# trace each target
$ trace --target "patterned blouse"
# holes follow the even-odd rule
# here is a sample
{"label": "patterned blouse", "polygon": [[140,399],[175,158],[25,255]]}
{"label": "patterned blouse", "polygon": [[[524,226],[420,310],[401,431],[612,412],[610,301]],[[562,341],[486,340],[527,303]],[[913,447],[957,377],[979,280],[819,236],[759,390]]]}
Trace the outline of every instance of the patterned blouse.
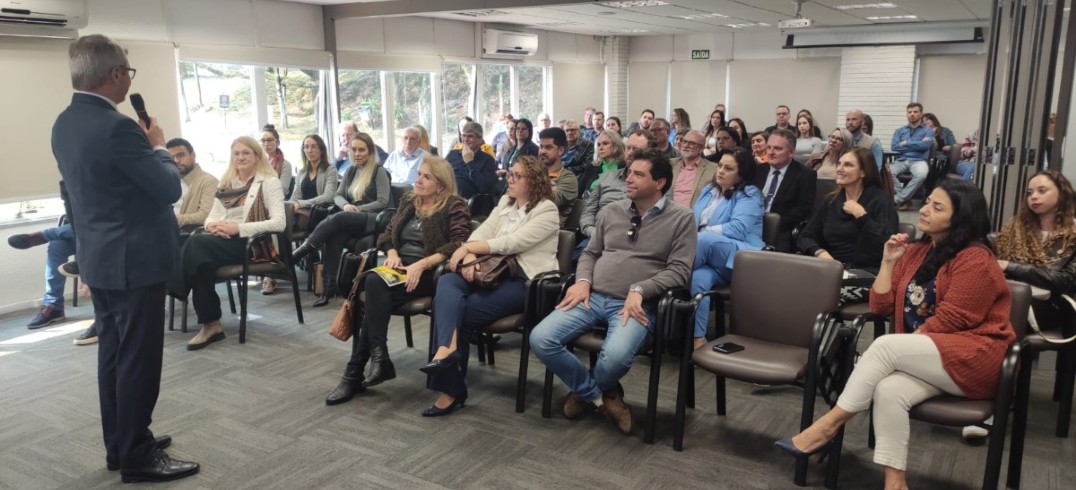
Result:
{"label": "patterned blouse", "polygon": [[914,279],[910,282],[906,290],[904,312],[904,324],[908,332],[914,332],[929,318],[934,315],[936,302],[935,279],[932,278],[930,281],[922,285],[918,285]]}

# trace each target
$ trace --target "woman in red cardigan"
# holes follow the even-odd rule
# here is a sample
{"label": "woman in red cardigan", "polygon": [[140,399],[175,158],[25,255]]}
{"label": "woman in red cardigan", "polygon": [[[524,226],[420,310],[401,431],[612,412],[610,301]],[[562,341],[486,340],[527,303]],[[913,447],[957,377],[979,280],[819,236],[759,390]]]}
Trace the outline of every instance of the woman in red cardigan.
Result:
{"label": "woman in red cardigan", "polygon": [[1016,337],[1008,320],[1011,300],[1004,276],[993,253],[984,245],[989,226],[984,196],[971,182],[946,179],[931,193],[920,210],[918,228],[925,236],[912,244],[906,234],[894,234],[885,244],[881,268],[870,292],[871,310],[876,314],[893,315],[896,333],[875,340],[861,358],[835,408],[794,437],[778,441],[777,446],[796,456],[827,452],[839,428],[856,414],[869,408],[873,400],[876,443],[874,462],[885,466],[885,489],[907,489],[905,477],[909,431],[908,410],[919,403],[943,392],[982,400],[994,396],[1004,353]]}

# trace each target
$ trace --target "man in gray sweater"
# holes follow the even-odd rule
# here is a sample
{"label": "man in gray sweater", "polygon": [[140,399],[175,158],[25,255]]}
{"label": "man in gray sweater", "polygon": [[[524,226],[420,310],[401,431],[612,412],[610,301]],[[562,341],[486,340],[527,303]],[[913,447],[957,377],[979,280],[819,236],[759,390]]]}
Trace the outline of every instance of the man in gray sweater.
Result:
{"label": "man in gray sweater", "polygon": [[[627,173],[625,193],[627,199],[612,203],[600,213],[589,243],[579,260],[575,284],[569,288],[556,310],[535,327],[530,336],[532,351],[572,390],[563,407],[566,418],[577,418],[592,404],[614,422],[623,433],[630,433],[632,426],[631,410],[624,404],[619,380],[630,368],[635,354],[656,326],[656,302],[668,289],[689,286],[697,239],[694,216],[690,209],[674,203],[667,194],[672,184],[672,169],[668,159],[658,151],[650,149],[636,152]],[[607,326],[607,332],[597,364],[590,372],[565,346],[581,334],[601,326]]]}

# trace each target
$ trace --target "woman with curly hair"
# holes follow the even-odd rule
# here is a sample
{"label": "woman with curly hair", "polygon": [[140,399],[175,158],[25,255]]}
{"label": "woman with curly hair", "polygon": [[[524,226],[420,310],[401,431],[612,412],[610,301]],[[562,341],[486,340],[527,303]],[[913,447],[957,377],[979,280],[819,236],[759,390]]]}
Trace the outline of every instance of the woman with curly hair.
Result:
{"label": "woman with curly hair", "polygon": [[907,234],[895,234],[885,243],[880,270],[870,290],[870,303],[873,314],[892,315],[895,333],[877,338],[860,358],[834,408],[798,435],[777,442],[778,447],[797,457],[828,452],[841,425],[873,405],[876,442],[873,461],[884,467],[886,489],[907,489],[906,467],[910,429],[908,410],[923,401],[943,393],[984,400],[995,396],[1002,359],[1015,337],[1009,318],[1011,299],[1006,280],[992,252],[984,245],[990,225],[982,192],[970,182],[944,179],[923,202],[917,227],[925,236],[914,244]]}
{"label": "woman with curly hair", "polygon": [[[438,281],[432,313],[436,349],[432,361],[420,369],[432,376],[427,387],[440,393],[434,404],[421,413],[425,417],[448,415],[463,405],[468,396],[465,380],[471,331],[505,317],[524,312],[527,279],[557,268],[556,254],[559,213],[553,201],[553,192],[545,165],[536,157],[523,155],[507,173],[508,187],[498,206],[491,214],[452,255],[447,264],[448,269],[456,273],[442,276]],[[476,272],[486,265],[475,260],[491,254],[513,256],[519,267],[515,272],[506,272],[495,289],[481,289],[472,283]]]}

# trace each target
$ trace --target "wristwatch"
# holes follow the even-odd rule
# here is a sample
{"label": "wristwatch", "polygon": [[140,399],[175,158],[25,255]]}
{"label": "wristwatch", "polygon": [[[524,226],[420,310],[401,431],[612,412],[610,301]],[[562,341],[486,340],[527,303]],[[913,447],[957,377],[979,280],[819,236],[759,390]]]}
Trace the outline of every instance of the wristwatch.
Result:
{"label": "wristwatch", "polygon": [[643,289],[640,285],[636,284],[630,285],[629,292],[635,292],[641,294],[639,295],[643,295]]}

